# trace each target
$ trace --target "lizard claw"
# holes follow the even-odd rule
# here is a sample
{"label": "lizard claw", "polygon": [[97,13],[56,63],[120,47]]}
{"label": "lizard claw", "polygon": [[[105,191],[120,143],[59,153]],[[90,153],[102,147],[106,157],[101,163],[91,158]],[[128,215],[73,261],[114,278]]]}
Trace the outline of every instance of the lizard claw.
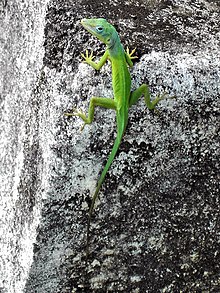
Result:
{"label": "lizard claw", "polygon": [[86,124],[85,122],[81,127],[80,130],[81,131],[83,131]]}
{"label": "lizard claw", "polygon": [[84,116],[86,115],[79,109],[79,110],[75,108],[74,107],[71,113],[64,113],[64,115],[69,116],[81,116],[79,117]]}
{"label": "lizard claw", "polygon": [[68,113],[70,112],[67,113],[66,111],[64,114],[66,116],[75,116],[76,108],[73,108],[72,112]]}
{"label": "lizard claw", "polygon": [[169,96],[167,92],[163,92],[162,94],[158,94],[156,97],[156,99],[160,101],[160,100],[169,99],[176,99],[176,96]]}

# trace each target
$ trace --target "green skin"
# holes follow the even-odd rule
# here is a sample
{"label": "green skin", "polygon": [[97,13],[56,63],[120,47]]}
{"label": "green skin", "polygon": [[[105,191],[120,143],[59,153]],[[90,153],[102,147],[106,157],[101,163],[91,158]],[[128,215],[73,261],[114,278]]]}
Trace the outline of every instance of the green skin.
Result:
{"label": "green skin", "polygon": [[117,129],[117,136],[114,145],[104,168],[99,179],[96,189],[92,198],[92,202],[89,211],[87,231],[87,254],[88,256],[89,237],[89,233],[91,221],[91,217],[93,212],[95,203],[101,187],[109,168],[113,161],[117,152],[127,125],[128,119],[128,111],[131,106],[135,104],[140,97],[144,95],[146,106],[152,111],[158,103],[165,98],[166,94],[162,94],[161,96],[157,96],[152,102],[150,99],[149,87],[145,84],[142,84],[139,88],[132,92],[131,91],[131,79],[128,66],[133,67],[132,59],[137,58],[136,56],[132,56],[135,51],[134,49],[130,54],[128,49],[125,51],[121,43],[116,29],[103,18],[97,19],[82,19],[81,23],[86,30],[96,37],[102,42],[106,44],[107,48],[104,54],[98,63],[93,62],[93,52],[89,55],[87,49],[85,54],[80,54],[84,58],[84,62],[90,65],[95,69],[98,70],[105,64],[107,60],[110,60],[112,68],[112,80],[114,99],[99,97],[91,97],[88,113],[88,116],[81,112],[77,111],[65,114],[69,116],[79,116],[84,122],[83,129],[86,124],[91,124],[94,117],[94,111],[96,106],[112,109],[116,111]]}

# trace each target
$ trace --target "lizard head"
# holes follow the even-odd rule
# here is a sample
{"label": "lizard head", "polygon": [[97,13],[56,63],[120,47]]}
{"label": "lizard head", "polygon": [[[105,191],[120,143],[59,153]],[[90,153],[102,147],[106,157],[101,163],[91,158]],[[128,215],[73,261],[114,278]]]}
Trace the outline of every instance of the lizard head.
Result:
{"label": "lizard head", "polygon": [[106,44],[108,48],[112,48],[114,45],[118,37],[118,35],[114,27],[104,19],[103,18],[100,18],[96,19],[83,19],[82,18],[81,23],[86,30],[96,37],[102,42]]}

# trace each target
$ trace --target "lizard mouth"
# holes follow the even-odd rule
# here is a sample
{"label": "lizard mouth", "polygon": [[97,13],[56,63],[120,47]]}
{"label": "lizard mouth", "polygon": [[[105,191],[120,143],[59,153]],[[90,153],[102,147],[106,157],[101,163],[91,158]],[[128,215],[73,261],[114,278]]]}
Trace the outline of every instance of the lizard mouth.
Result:
{"label": "lizard mouth", "polygon": [[83,19],[82,18],[81,23],[83,26],[86,25],[87,19]]}
{"label": "lizard mouth", "polygon": [[91,21],[88,20],[90,19],[82,19],[81,22],[82,26],[89,32],[93,34],[95,33],[94,31],[94,27],[96,27],[91,24]]}
{"label": "lizard mouth", "polygon": [[82,26],[87,29],[89,25],[88,22],[88,20],[86,19],[82,19],[81,22]]}

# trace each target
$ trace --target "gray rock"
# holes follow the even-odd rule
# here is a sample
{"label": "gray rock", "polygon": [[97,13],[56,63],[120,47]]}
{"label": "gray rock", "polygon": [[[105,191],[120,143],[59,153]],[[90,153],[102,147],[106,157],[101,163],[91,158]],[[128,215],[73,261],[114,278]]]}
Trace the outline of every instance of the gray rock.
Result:
{"label": "gray rock", "polygon": [[[220,1],[191,0],[159,1],[128,1],[120,3],[116,1],[52,1],[4,0],[0,6],[1,19],[0,56],[1,131],[0,140],[0,211],[0,292],[5,293],[142,292],[220,292],[219,181],[219,109],[220,83],[219,29]],[[117,155],[102,187],[92,220],[90,248],[91,255],[86,263],[85,246],[88,210],[98,177],[112,148],[116,133],[115,113],[109,110],[97,109],[94,123],[80,132],[81,120],[76,117],[65,117],[63,113],[77,106],[87,112],[89,100],[93,95],[112,97],[110,65],[106,65],[97,73],[86,64],[81,63],[80,52],[92,48],[98,60],[104,51],[104,46],[86,32],[78,23],[82,17],[104,17],[117,27],[123,44],[132,48],[137,47],[138,60],[131,71],[133,90],[143,83],[148,83],[153,96],[164,91],[178,98],[161,102],[156,113],[147,110],[142,99],[130,109],[128,127]]]}

